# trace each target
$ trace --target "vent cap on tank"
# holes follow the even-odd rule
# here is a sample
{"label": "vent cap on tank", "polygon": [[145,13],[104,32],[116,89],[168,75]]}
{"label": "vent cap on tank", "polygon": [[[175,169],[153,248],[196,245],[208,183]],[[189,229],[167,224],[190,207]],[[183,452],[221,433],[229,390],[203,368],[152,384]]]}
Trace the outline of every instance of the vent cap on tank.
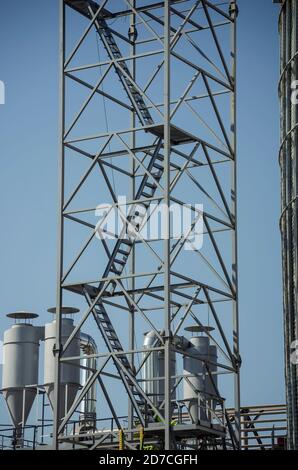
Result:
{"label": "vent cap on tank", "polygon": [[7,314],[6,316],[11,319],[15,319],[15,323],[26,323],[30,324],[32,322],[30,321],[39,317],[39,315],[38,314],[26,311],[19,311],[15,312],[12,312]]}

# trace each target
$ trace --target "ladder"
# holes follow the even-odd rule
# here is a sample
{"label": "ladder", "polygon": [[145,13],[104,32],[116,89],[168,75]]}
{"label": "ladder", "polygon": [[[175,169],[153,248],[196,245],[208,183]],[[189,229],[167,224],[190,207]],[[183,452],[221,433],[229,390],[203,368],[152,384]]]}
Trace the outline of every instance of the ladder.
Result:
{"label": "ladder", "polygon": [[[127,222],[122,229],[103,275],[104,278],[108,277],[114,274],[117,276],[121,276],[122,274],[137,237],[137,233],[141,227],[143,219],[145,218],[149,203],[146,199],[149,198],[153,198],[157,188],[157,184],[155,182],[151,184],[149,175],[145,173],[135,197],[135,200],[141,200],[141,203],[145,210],[142,214],[138,212],[138,208],[133,205],[130,210],[129,214],[127,218]],[[163,155],[159,154],[162,144],[162,139],[159,138],[149,164],[147,170],[154,178],[156,182],[159,182],[163,173]],[[109,288],[110,295],[112,294],[115,288],[115,281],[111,281]],[[101,284],[98,288],[102,288]]]}
{"label": "ladder", "polygon": [[[152,125],[154,122],[148,109],[142,95],[135,85],[132,81],[132,77],[129,69],[122,56],[121,52],[107,23],[103,16],[107,10],[102,9],[94,23],[101,40],[110,58],[114,63],[115,70],[131,102],[134,109],[140,120],[142,125]],[[65,2],[68,6],[77,11],[87,18],[92,20],[99,8],[99,4],[91,0],[65,0]]]}
{"label": "ladder", "polygon": [[[140,222],[141,216],[133,206],[127,218],[128,224],[125,224],[117,241],[106,268],[102,277],[108,277],[111,275],[121,276],[127,263],[128,258],[131,252],[137,235],[138,227],[134,222],[136,219]],[[160,153],[162,145],[162,138],[158,138],[156,145],[145,174],[135,196],[135,200],[146,199],[153,198],[157,188],[156,182],[151,182],[148,173],[152,175],[157,183],[161,180],[164,169],[163,163],[165,158]],[[130,70],[123,59],[120,66],[115,65],[116,72],[142,124],[150,125],[155,124],[141,94],[131,81],[131,77]],[[95,23],[98,33],[110,59],[116,61],[122,58],[122,54],[106,21],[102,15],[98,19]],[[95,14],[97,10],[96,4],[89,2],[89,12]],[[112,295],[115,288],[115,282],[111,281],[108,292]],[[142,200],[142,205],[147,209],[150,205]],[[136,229],[128,232],[128,227]]]}
{"label": "ladder", "polygon": [[106,21],[101,17],[96,22],[97,31],[106,50],[111,60],[118,61],[116,65],[115,61],[115,70],[141,122],[141,124],[150,125],[154,124],[152,117],[141,94],[132,81],[132,79],[130,71],[124,60],[118,60],[123,58],[120,50]]}
{"label": "ladder", "polygon": [[[111,322],[108,313],[101,301],[94,306],[92,313],[102,335],[104,341],[109,352],[117,354],[117,358],[123,367],[123,369],[114,359],[114,363],[134,407],[140,421],[145,425],[144,415],[146,410],[146,402],[142,395],[134,387],[131,377],[135,377],[135,372],[124,352],[122,355],[123,348],[115,330]],[[88,305],[91,306],[92,302],[92,296],[85,289],[84,295]],[[153,411],[149,409],[148,412],[149,421],[153,416]]]}
{"label": "ladder", "polygon": [[[143,427],[145,423],[144,416],[147,404],[140,392],[134,387],[130,377],[135,377],[135,372],[124,352],[123,347],[102,301],[99,299],[92,311],[94,317],[109,352],[116,354],[114,362],[120,376]],[[122,58],[122,54],[104,17],[100,14],[95,22],[97,31],[110,59],[114,61],[115,70],[142,125],[152,125],[154,122],[144,100],[142,95],[134,84],[128,67]],[[124,269],[137,236],[136,232],[129,232],[127,225],[132,225],[137,233],[139,227],[133,222],[140,221],[140,215],[132,206],[125,225],[116,243],[103,275],[105,278],[113,274],[120,276]],[[163,163],[165,158],[160,153],[163,137],[159,137],[156,143],[145,174],[135,195],[135,200],[142,200],[142,205],[148,210],[149,202],[143,201],[153,197],[163,174],[164,168]],[[100,6],[92,0],[64,0],[68,5],[90,19],[94,16]],[[96,294],[90,294],[85,287],[84,295],[89,306],[93,303]],[[109,293],[113,294],[116,284],[114,280],[109,283]],[[148,409],[148,415],[152,418],[154,414],[153,410]],[[151,174],[156,182],[150,181]],[[104,285],[101,281],[98,290]],[[118,359],[122,367],[117,363]]]}

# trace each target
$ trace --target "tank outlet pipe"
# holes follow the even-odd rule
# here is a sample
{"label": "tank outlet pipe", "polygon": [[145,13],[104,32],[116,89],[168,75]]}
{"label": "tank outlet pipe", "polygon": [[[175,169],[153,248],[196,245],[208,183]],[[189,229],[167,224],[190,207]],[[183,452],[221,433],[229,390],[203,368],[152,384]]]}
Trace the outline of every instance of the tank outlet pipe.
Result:
{"label": "tank outlet pipe", "polygon": [[182,336],[175,335],[173,338],[173,342],[174,346],[184,351],[185,351],[189,348],[191,344],[189,340],[186,337]]}
{"label": "tank outlet pipe", "polygon": [[[83,352],[87,357],[81,360],[82,370],[82,385],[84,386],[88,380],[93,371],[97,369],[97,357],[92,357],[98,353],[97,346],[95,341],[90,335],[80,332],[80,347]],[[93,385],[85,396],[81,404],[81,413],[82,411],[84,425],[94,427],[96,422],[96,380]]]}

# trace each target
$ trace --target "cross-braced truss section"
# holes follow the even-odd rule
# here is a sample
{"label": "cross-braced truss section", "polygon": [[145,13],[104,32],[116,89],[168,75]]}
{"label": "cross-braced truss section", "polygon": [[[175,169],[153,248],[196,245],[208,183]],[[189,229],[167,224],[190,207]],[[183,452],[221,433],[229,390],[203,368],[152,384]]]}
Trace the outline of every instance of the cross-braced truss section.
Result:
{"label": "cross-braced truss section", "polygon": [[[54,442],[67,439],[67,424],[73,419],[88,391],[97,383],[101,416],[112,417],[116,434],[121,432],[122,445],[130,449],[141,445],[136,437],[142,428],[144,440],[162,448],[200,448],[225,446],[226,439],[236,449],[239,444],[239,374],[240,360],[238,342],[236,227],[236,142],[235,58],[237,6],[234,1],[219,3],[207,0],[140,1],[126,0],[63,0],[61,4],[61,142],[59,252],[57,302],[57,344],[64,344],[55,350],[57,384],[64,365],[79,359],[68,355],[69,346],[81,329],[91,332],[97,344],[96,365],[63,418],[59,414],[59,389],[56,385],[54,413]],[[71,335],[62,341],[60,307],[68,301],[81,307],[82,313]],[[204,335],[217,350],[217,358],[201,355],[195,357],[186,346],[190,340],[185,330]],[[208,391],[198,390],[181,365],[187,357],[200,363],[210,384]],[[162,374],[148,382],[148,362],[154,353],[163,363]],[[186,382],[195,394],[202,414],[195,418],[183,391]],[[91,449],[107,446],[107,435],[99,429],[93,432]],[[225,407],[225,398],[236,410],[235,425],[231,426]],[[154,342],[142,347],[144,333],[152,332]]]}

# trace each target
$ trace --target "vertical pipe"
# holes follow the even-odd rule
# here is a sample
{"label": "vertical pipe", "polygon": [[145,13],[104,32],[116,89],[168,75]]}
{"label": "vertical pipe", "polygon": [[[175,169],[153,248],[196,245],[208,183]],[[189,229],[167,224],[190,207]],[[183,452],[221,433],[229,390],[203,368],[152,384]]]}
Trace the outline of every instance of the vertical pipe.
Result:
{"label": "vertical pipe", "polygon": [[21,434],[19,437],[23,442],[21,443],[22,447],[23,447],[25,431],[25,416],[26,410],[25,412],[26,406],[26,389],[25,386],[23,390],[22,405],[22,419],[21,430]]}
{"label": "vertical pipe", "polygon": [[37,449],[36,448],[36,440],[37,432],[37,428],[38,427],[34,426],[33,442],[33,450]]}
{"label": "vertical pipe", "polygon": [[42,408],[41,425],[41,434],[42,432],[41,439],[41,443],[43,446],[44,442],[44,438],[45,420],[45,393],[42,393]]}
{"label": "vertical pipe", "polygon": [[231,146],[234,157],[232,164],[231,206],[231,212],[234,223],[234,230],[232,234],[232,255],[233,275],[232,279],[235,296],[233,303],[233,353],[235,360],[234,390],[235,400],[235,433],[239,450],[241,447],[240,396],[240,366],[239,343],[239,323],[238,300],[238,263],[237,240],[237,85],[237,60],[236,56],[237,42],[237,22],[238,8],[236,0],[231,0],[230,5],[230,10],[233,21],[231,23],[231,69],[233,88],[231,95]]}
{"label": "vertical pipe", "polygon": [[165,450],[171,450],[171,369],[170,365],[171,359],[171,328],[170,305],[171,296],[170,291],[170,213],[169,209],[170,205],[170,117],[170,0],[165,0],[164,5],[164,203],[166,208],[164,242],[164,325],[165,335],[164,339],[165,361]]}
{"label": "vertical pipe", "polygon": [[[82,373],[82,385],[84,386],[90,378],[90,377],[97,369],[97,358],[92,356],[96,356],[98,352],[97,345],[93,338],[89,335],[81,332],[80,335],[80,346],[83,353],[86,356],[82,361],[81,365],[83,366]],[[81,403],[82,421],[85,426],[90,426],[95,429],[96,425],[96,404],[97,400],[96,391],[96,381],[93,385],[89,390],[84,397]]]}
{"label": "vertical pipe", "polygon": [[59,179],[58,224],[58,242],[57,265],[57,280],[56,303],[56,336],[54,353],[55,359],[54,390],[53,413],[53,449],[58,450],[59,411],[60,387],[60,356],[61,334],[61,319],[62,293],[61,282],[63,274],[63,212],[64,190],[64,144],[65,122],[65,77],[64,73],[65,53],[65,5],[64,0],[60,0],[60,18],[59,22],[60,36],[59,50],[60,60],[60,139],[59,144],[60,148],[59,165]]}

